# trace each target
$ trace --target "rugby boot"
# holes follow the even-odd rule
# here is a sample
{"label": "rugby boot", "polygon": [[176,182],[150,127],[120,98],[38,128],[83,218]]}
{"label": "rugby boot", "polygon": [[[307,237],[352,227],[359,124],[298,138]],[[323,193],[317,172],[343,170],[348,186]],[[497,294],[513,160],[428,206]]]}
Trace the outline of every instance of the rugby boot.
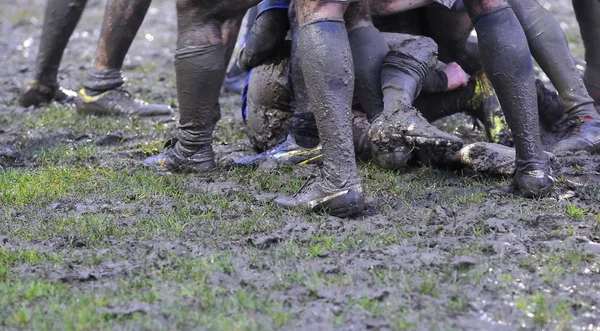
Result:
{"label": "rugby boot", "polygon": [[569,152],[584,151],[592,153],[600,153],[600,121],[598,118],[591,116],[586,116],[584,117],[574,117],[566,120],[561,124],[567,127],[567,132],[563,138],[553,147],[553,153],[557,154]]}
{"label": "rugby boot", "polygon": [[[475,171],[484,173],[495,176],[511,176],[515,171],[515,163],[516,153],[514,148],[498,144],[485,142],[477,142],[468,145],[462,148],[459,153],[460,163],[465,166]],[[551,153],[545,152],[548,158],[554,158]]]}
{"label": "rugby boot", "polygon": [[304,165],[319,162],[322,158],[322,147],[320,144],[312,148],[306,148],[297,144],[295,138],[291,134],[287,136],[286,140],[272,148],[259,154],[250,156],[243,157],[235,161],[235,165],[250,166],[254,166],[267,161],[271,161],[278,164],[297,165]]}
{"label": "rugby boot", "polygon": [[516,161],[516,167],[513,179],[513,183],[515,187],[520,193],[523,196],[527,198],[541,198],[549,196],[553,191],[555,180],[550,164],[547,159],[542,162],[524,162]]}
{"label": "rugby boot", "polygon": [[[400,146],[409,146],[434,148],[438,146],[448,147],[458,150],[464,145],[460,138],[442,131],[430,124],[412,104],[414,100],[419,93],[427,72],[432,65],[435,58],[435,45],[433,45],[431,55],[423,59],[418,59],[407,53],[395,52],[390,52],[383,61],[381,73],[384,99],[384,112],[374,120],[369,131],[369,137],[379,150],[388,150]],[[414,54],[424,54],[423,50],[417,50]]]}
{"label": "rugby boot", "polygon": [[536,198],[545,197],[551,194],[555,183],[551,168],[547,160],[553,157],[552,154],[546,152],[541,162],[530,162],[530,163],[515,161],[516,157],[515,149],[498,144],[482,142],[478,142],[464,147],[459,153],[460,163],[465,166],[475,171],[484,173],[495,176],[513,176],[513,184],[515,189],[523,196],[529,198]]}
{"label": "rugby boot", "polygon": [[316,212],[324,212],[330,215],[343,218],[351,217],[362,212],[365,206],[364,194],[360,180],[348,183],[340,187],[330,182],[322,173],[321,176],[311,175],[304,183],[298,192],[294,195],[290,197],[279,197],[274,201],[279,205],[285,208],[291,209],[298,208]]}
{"label": "rugby boot", "polygon": [[160,171],[165,171],[183,173],[196,173],[207,172],[216,168],[214,157],[214,153],[211,145],[204,146],[192,155],[188,156],[181,152],[178,146],[178,140],[174,138],[166,142],[163,152],[148,158],[144,162],[145,166],[153,167]]}
{"label": "rugby boot", "polygon": [[380,149],[372,143],[368,136],[368,133],[371,125],[369,122],[366,114],[358,112],[354,112],[353,117],[353,138],[356,158],[364,160],[373,158],[382,168],[387,169],[396,170],[404,168],[411,156],[412,148],[401,145],[384,149]]}
{"label": "rugby boot", "polygon": [[137,116],[144,117],[173,115],[173,110],[169,106],[158,104],[148,104],[148,103],[136,98],[123,88],[119,88],[111,89],[97,95],[92,95],[82,88],[79,92],[79,97],[76,103],[78,113],[86,115],[109,116]]}
{"label": "rugby boot", "polygon": [[32,106],[37,107],[41,105],[49,104],[53,101],[56,101],[61,104],[69,104],[73,102],[77,95],[77,93],[73,91],[65,89],[61,87],[56,88],[55,86],[47,86],[40,83],[36,80],[35,80],[28,83],[19,99],[19,103],[24,107]]}

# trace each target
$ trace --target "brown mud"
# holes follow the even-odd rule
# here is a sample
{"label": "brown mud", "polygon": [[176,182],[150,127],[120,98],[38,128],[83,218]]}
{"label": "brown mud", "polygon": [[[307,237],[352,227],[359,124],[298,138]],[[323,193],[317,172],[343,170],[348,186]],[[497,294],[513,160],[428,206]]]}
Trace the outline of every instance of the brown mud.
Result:
{"label": "brown mud", "polygon": [[[176,120],[94,118],[75,115],[75,109],[56,106],[34,109],[16,106],[20,85],[32,75],[44,5],[43,0],[27,0],[5,3],[0,10],[0,46],[1,77],[0,90],[0,329],[82,328],[124,329],[157,328],[355,330],[369,329],[426,330],[432,329],[497,330],[534,329],[544,330],[595,329],[600,325],[600,202],[600,157],[583,153],[560,157],[555,161],[561,171],[555,196],[539,200],[523,199],[502,191],[509,181],[458,171],[416,167],[398,172],[382,170],[372,163],[360,164],[359,171],[367,193],[367,208],[361,217],[351,220],[280,210],[271,202],[277,195],[297,191],[303,177],[316,169],[308,167],[222,171],[207,175],[159,175],[143,168],[143,158],[160,151],[161,143],[175,133]],[[124,63],[127,89],[148,101],[172,104],[176,97],[174,68],[176,16],[173,1],[154,1]],[[69,44],[59,74],[60,83],[67,88],[80,89],[95,52],[104,6],[102,1],[89,1],[84,17]],[[242,132],[239,96],[221,93],[223,115],[215,136],[215,152],[220,163],[252,151]],[[578,58],[583,54],[569,0],[546,0],[541,3],[558,17]],[[453,133],[470,133],[468,141],[485,136],[462,117],[456,116],[440,125]]]}

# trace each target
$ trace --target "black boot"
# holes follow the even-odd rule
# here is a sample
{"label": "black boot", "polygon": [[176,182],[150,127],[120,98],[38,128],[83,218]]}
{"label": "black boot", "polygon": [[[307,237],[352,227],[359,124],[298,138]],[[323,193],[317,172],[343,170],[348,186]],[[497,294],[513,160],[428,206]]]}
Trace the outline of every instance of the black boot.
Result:
{"label": "black boot", "polygon": [[298,35],[298,48],[300,52],[300,63],[313,112],[316,119],[321,143],[323,147],[323,163],[320,176],[312,179],[294,196],[277,198],[276,203],[287,208],[301,208],[314,211],[324,211],[337,217],[347,217],[360,213],[364,208],[364,195],[360,179],[358,177],[352,137],[351,110],[352,91],[354,87],[353,64],[346,29],[343,21],[317,21],[300,27]]}
{"label": "black boot", "polygon": [[50,102],[55,101],[61,104],[66,105],[73,103],[78,94],[74,91],[68,90],[61,87],[53,86],[46,86],[41,84],[37,81],[32,81],[27,84],[19,99],[19,103],[24,107],[34,106],[35,107],[42,105],[52,103]]}
{"label": "black boot", "polygon": [[202,173],[212,170],[216,168],[214,157],[214,153],[211,145],[206,145],[194,154],[188,155],[183,154],[176,138],[174,138],[167,141],[162,152],[157,155],[147,158],[144,162],[145,165],[153,168],[159,171],[165,171],[183,173]]}
{"label": "black boot", "polygon": [[488,10],[483,10],[479,7],[480,1],[470,0],[465,2],[471,16],[475,18],[475,27],[478,34],[481,54],[486,72],[495,89],[505,114],[506,119],[512,132],[516,153],[516,169],[514,182],[524,196],[531,197],[542,197],[551,193],[554,185],[554,181],[548,159],[543,152],[541,144],[535,82],[532,63],[526,37],[509,5],[501,5]]}

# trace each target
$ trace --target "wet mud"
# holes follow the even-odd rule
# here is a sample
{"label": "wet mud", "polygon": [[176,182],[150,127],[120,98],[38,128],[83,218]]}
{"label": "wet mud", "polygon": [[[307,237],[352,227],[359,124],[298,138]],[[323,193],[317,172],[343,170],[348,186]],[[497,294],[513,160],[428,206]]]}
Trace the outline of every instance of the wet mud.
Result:
{"label": "wet mud", "polygon": [[[176,133],[176,117],[157,120],[77,116],[74,109],[55,106],[34,109],[16,106],[20,85],[32,75],[44,7],[43,0],[25,0],[2,5],[0,19],[0,48],[1,75],[0,92],[0,291],[0,329],[16,329],[85,327],[107,329],[174,328],[348,330],[380,329],[536,330],[593,329],[600,325],[600,231],[600,157],[582,153],[559,156],[552,162],[558,177],[556,195],[542,200],[521,199],[503,190],[510,182],[469,172],[417,167],[394,171],[382,170],[373,163],[360,163],[358,171],[367,192],[367,207],[362,217],[350,220],[278,209],[271,201],[281,193],[295,193],[303,178],[317,169],[310,167],[263,167],[252,170],[225,170],[205,175],[160,175],[143,168],[142,160],[162,149],[162,143]],[[124,63],[125,87],[147,101],[177,105],[175,84],[176,16],[173,1],[154,1]],[[80,89],[94,57],[105,3],[90,0],[65,54],[58,77],[62,87]],[[218,163],[225,164],[237,155],[254,153],[243,132],[239,96],[221,93],[222,118],[217,125],[214,143]],[[486,137],[465,116],[456,115],[436,125],[471,142]],[[544,0],[569,34],[578,33],[569,1]],[[576,34],[571,45],[578,59],[584,56]],[[19,319],[23,310],[28,318]]]}

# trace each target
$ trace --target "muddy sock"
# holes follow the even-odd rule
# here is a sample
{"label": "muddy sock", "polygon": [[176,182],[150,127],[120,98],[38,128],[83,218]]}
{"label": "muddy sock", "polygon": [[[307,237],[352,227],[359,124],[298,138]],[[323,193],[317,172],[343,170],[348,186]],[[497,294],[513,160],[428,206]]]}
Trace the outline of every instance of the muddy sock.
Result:
{"label": "muddy sock", "polygon": [[88,95],[97,95],[109,90],[122,86],[124,82],[121,70],[125,57],[144,19],[152,0],[112,0],[107,2],[103,22],[102,29],[94,62],[94,66],[89,69],[84,87]]}
{"label": "muddy sock", "polygon": [[352,136],[351,111],[352,93],[354,89],[354,80],[352,56],[344,21],[325,20],[310,23],[299,28],[298,39],[298,49],[300,53],[300,64],[304,77],[306,87],[313,109],[319,132],[320,140],[322,144],[324,157],[322,170],[326,179],[334,186],[338,188],[355,182],[358,177]]}
{"label": "muddy sock", "polygon": [[224,48],[222,44],[213,44],[215,45],[188,46],[177,50],[175,63],[177,88],[180,110],[180,117],[178,129],[179,148],[181,152],[188,156],[193,154],[204,146],[210,146],[213,140],[212,135],[217,122],[220,118],[220,109],[218,101],[220,92],[220,87],[223,81],[225,73]]}
{"label": "muddy sock", "polygon": [[270,57],[274,56],[277,52],[279,48],[284,42],[290,26],[288,18],[288,13],[287,9],[283,9],[273,8],[260,13],[254,23],[248,34],[246,44],[240,57],[238,62],[243,69],[248,70],[253,68],[265,62]]}
{"label": "muddy sock", "polygon": [[426,77],[427,73],[435,63],[437,54],[437,47],[433,41],[428,38],[418,37],[406,43],[401,51],[392,51],[387,54],[382,64],[381,77],[385,109],[392,111],[399,109],[398,103],[405,105],[411,105],[415,99],[420,93]]}
{"label": "muddy sock", "polygon": [[429,70],[426,76],[425,82],[424,82],[422,90],[423,93],[430,94],[438,93],[447,91],[448,87],[448,79],[446,74],[444,71],[435,69],[437,70]]}
{"label": "muddy sock", "polygon": [[573,4],[576,16],[580,26],[581,33],[585,48],[586,70],[584,76],[585,83],[596,104],[600,104],[600,1],[594,0],[573,0]]}
{"label": "muddy sock", "polygon": [[371,121],[383,111],[383,97],[381,87],[381,64],[386,55],[390,50],[382,35],[379,30],[374,27],[362,27],[352,30],[348,35],[349,42],[351,47],[354,64],[355,74],[355,92],[363,109],[365,110],[368,120]]}
{"label": "muddy sock", "polygon": [[81,17],[83,11],[87,3],[87,0],[48,0],[46,7],[42,31],[38,53],[36,60],[36,66],[34,78],[42,84],[51,87],[57,87],[57,75],[61,60],[69,39]]}
{"label": "muddy sock", "polygon": [[569,49],[564,31],[550,13],[534,0],[510,0],[509,2],[521,24],[527,37],[532,55],[543,70],[548,76],[558,92],[567,112],[578,117],[595,116],[599,117],[592,105],[593,101],[589,95]]}
{"label": "muddy sock", "polygon": [[124,80],[121,69],[99,69],[92,67],[88,70],[86,80],[84,83],[84,88],[87,95],[92,96],[96,96],[101,94],[109,90],[117,88],[124,84]]}
{"label": "muddy sock", "polygon": [[317,146],[320,142],[319,137],[319,133],[314,115],[311,113],[294,113],[290,126],[290,132],[294,137],[298,145],[305,148],[313,148]]}
{"label": "muddy sock", "polygon": [[[486,72],[495,89],[505,114],[506,119],[513,134],[515,147],[518,161],[522,164],[527,163],[545,164],[546,160],[542,152],[533,66],[526,37],[515,15],[509,5],[497,7],[486,12],[475,13],[471,10],[471,17],[475,16],[475,27],[479,37],[479,44],[482,58]],[[466,6],[472,5],[472,1],[465,2]]]}

